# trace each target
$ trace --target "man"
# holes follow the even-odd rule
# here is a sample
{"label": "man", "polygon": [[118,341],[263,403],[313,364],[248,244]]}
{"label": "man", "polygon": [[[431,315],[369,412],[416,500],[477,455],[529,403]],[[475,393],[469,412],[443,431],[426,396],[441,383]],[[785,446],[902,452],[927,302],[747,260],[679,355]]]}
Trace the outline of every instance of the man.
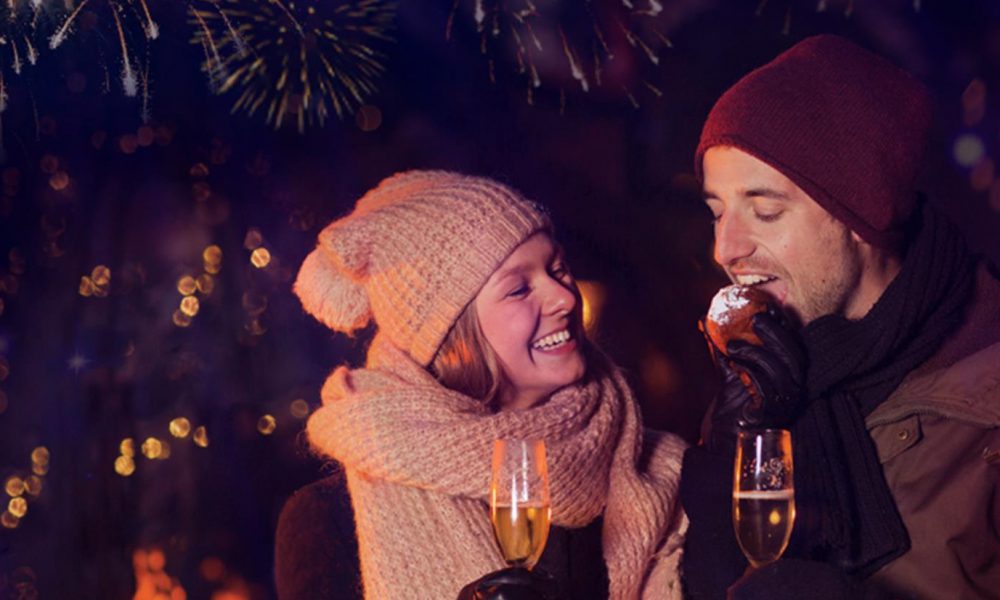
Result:
{"label": "man", "polygon": [[[779,308],[753,318],[763,347],[737,343],[711,350],[725,383],[706,420],[702,445],[687,451],[682,478],[682,498],[691,522],[683,569],[687,594],[694,598],[742,598],[823,597],[1000,598],[1000,283],[991,267],[970,257],[959,234],[914,188],[932,113],[927,93],[917,81],[887,61],[843,39],[827,35],[807,39],[735,83],[712,108],[694,159],[715,224],[715,259],[735,283],[760,286]],[[747,564],[734,540],[730,511],[734,429],[741,426],[778,426],[792,430],[797,518],[791,543],[782,560],[744,575]],[[762,401],[741,382],[740,371],[750,375]]]}

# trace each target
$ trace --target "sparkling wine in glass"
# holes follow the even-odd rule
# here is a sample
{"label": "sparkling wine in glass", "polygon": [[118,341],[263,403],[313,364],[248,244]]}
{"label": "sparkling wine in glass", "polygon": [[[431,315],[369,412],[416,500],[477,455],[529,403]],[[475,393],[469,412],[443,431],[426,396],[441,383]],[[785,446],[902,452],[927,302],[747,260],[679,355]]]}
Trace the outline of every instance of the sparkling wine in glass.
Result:
{"label": "sparkling wine in glass", "polygon": [[733,499],[733,520],[737,541],[754,569],[778,560],[786,549],[794,525],[795,513],[791,435],[789,431],[778,429],[760,429],[756,430],[741,430],[738,435],[734,474]]}
{"label": "sparkling wine in glass", "polygon": [[494,441],[490,507],[494,533],[504,558],[509,565],[531,569],[537,562],[546,544],[550,521],[550,501],[545,446],[543,440],[502,439]]}

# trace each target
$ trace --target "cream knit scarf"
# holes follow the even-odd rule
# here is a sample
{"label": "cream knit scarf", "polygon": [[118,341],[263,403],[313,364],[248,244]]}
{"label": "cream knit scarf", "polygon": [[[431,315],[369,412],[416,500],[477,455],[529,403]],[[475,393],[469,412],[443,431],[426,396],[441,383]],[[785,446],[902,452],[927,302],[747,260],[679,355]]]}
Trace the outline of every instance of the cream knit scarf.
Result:
{"label": "cream knit scarf", "polygon": [[647,430],[645,443],[636,403],[620,373],[559,392],[544,404],[526,411],[490,412],[481,402],[442,387],[425,369],[377,335],[364,369],[337,368],[322,389],[323,406],[310,417],[307,429],[312,446],[345,465],[355,515],[365,594],[368,599],[426,598],[432,600],[452,600],[464,584],[505,566],[492,533],[487,504],[493,439],[505,437],[542,438],[547,443],[553,523],[568,528],[582,527],[603,513],[603,554],[610,580],[610,597],[617,599],[682,597],[677,569],[686,521],[676,497],[684,442],[671,435]]}

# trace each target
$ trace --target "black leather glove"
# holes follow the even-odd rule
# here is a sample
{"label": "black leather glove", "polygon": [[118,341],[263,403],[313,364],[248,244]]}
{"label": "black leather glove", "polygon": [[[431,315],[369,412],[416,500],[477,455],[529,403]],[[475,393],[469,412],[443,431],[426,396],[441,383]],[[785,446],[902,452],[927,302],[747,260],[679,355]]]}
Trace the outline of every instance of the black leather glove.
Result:
{"label": "black leather glove", "polygon": [[460,592],[457,600],[561,600],[555,579],[540,569],[530,570],[520,567],[512,567],[490,573],[464,587]]}
{"label": "black leather glove", "polygon": [[[734,448],[736,432],[739,428],[758,427],[785,427],[790,423],[801,402],[805,369],[805,354],[798,337],[791,329],[782,313],[770,304],[768,310],[753,316],[751,323],[754,330],[764,344],[759,346],[739,340],[729,342],[724,355],[705,334],[714,361],[722,379],[722,388],[710,408],[702,427],[702,438],[711,451],[728,451]],[[699,322],[699,328],[705,333],[704,325]]]}
{"label": "black leather glove", "polygon": [[799,559],[781,559],[781,560],[751,571],[730,587],[727,593],[727,600],[795,600],[806,598],[813,600],[888,600],[891,596],[871,585],[851,577],[839,569],[826,563]]}

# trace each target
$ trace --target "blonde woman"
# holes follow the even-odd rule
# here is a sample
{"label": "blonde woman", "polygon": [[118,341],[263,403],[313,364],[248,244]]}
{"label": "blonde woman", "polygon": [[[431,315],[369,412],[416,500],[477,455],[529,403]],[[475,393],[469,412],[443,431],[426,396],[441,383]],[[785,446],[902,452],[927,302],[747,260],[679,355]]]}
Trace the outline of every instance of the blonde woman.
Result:
{"label": "blonde woman", "polygon": [[[541,565],[555,577],[564,596],[612,598],[681,598],[677,568],[685,520],[676,497],[683,443],[675,436],[643,429],[635,399],[617,368],[587,340],[581,322],[581,299],[545,212],[509,187],[488,179],[438,171],[412,171],[391,176],[361,198],[352,213],[327,226],[301,268],[294,288],[307,311],[335,331],[351,334],[374,321],[375,331],[364,368],[337,367],[322,388],[323,405],[308,420],[307,435],[314,450],[343,464],[353,509],[365,599],[414,598],[453,599],[466,584],[505,566],[492,533],[487,506],[492,442],[501,437],[544,438],[548,447],[553,529]],[[309,527],[279,532],[279,538],[310,537]],[[278,591],[289,588],[279,575]]]}

